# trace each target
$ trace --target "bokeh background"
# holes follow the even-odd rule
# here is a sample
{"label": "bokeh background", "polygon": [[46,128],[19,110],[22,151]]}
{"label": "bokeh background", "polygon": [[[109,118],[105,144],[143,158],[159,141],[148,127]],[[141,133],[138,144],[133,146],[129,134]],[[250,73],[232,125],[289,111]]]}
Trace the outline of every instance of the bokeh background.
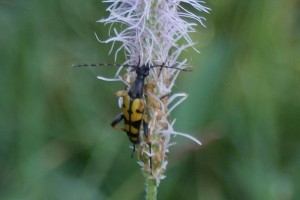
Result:
{"label": "bokeh background", "polygon": [[[108,55],[110,44],[101,44],[96,41],[94,31],[102,38],[107,38],[108,27],[95,22],[108,14],[105,10],[107,5],[98,0],[82,1],[53,0],[49,1],[31,0],[0,0],[0,200],[61,200],[144,199],[144,182],[135,158],[130,158],[129,142],[126,136],[110,127],[110,122],[120,111],[113,93],[125,87],[120,83],[105,82],[96,79],[97,75],[112,77],[116,71],[108,68],[75,69],[70,66],[74,63],[114,63],[114,55]],[[178,144],[170,148],[169,163],[165,179],[159,187],[158,199],[221,200],[241,199],[246,200],[293,200],[300,199],[300,49],[300,5],[298,0],[255,0],[249,1],[227,0],[207,0],[207,4],[212,10],[209,15],[204,15],[207,19],[206,28],[201,27],[192,36],[201,52],[200,55],[191,49],[183,54],[181,58],[188,58],[194,68],[193,72],[182,73],[177,83],[176,91],[189,93],[189,98],[177,108],[172,117],[177,119],[176,130],[189,133],[201,140],[204,144],[200,147],[180,136],[171,139]],[[121,63],[124,58],[120,55],[118,59]]]}

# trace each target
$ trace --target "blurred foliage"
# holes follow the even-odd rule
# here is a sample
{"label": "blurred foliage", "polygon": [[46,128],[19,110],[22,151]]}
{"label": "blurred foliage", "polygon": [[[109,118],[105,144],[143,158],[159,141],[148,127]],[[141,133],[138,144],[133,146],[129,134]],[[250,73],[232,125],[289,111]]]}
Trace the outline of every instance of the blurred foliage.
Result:
{"label": "blurred foliage", "polygon": [[[1,0],[0,5],[0,62],[1,66],[0,81],[0,199],[10,200],[71,199],[144,199],[144,183],[135,159],[130,158],[129,142],[126,136],[110,127],[110,122],[119,112],[114,92],[125,87],[119,83],[104,82],[96,79],[96,75],[113,76],[115,71],[106,68],[90,69],[72,69],[71,63],[113,63],[114,55],[108,55],[110,44],[101,44],[96,41],[94,31],[102,38],[106,38],[108,29],[95,21],[108,14],[105,10],[107,4],[94,0],[85,2],[77,0],[70,1],[64,0],[41,1]],[[176,129],[182,132],[190,132],[204,143],[200,148],[184,138],[178,137],[171,139],[178,144],[171,147],[170,151],[167,178],[160,184],[158,199],[210,199],[281,200],[300,199],[300,134],[300,55],[300,3],[295,0],[255,0],[249,1],[227,0],[210,0],[206,2],[212,10],[207,17],[207,28],[199,27],[198,33],[192,35],[201,51],[200,55],[191,49],[181,57],[190,59],[194,69],[192,73],[181,73],[176,90],[188,92],[189,97],[172,115],[177,118]]]}

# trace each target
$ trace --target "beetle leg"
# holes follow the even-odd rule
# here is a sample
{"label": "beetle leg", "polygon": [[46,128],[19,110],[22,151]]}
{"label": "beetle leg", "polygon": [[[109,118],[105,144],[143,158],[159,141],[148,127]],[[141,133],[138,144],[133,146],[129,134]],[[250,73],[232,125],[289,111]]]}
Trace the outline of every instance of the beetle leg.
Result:
{"label": "beetle leg", "polygon": [[124,128],[119,127],[118,124],[124,119],[124,115],[122,113],[120,114],[112,121],[111,126],[116,129],[121,131],[125,131]]}
{"label": "beetle leg", "polygon": [[[150,164],[151,176],[152,174],[152,156],[149,157]],[[148,143],[149,147],[149,152],[151,156],[152,151],[151,150],[151,142]]]}
{"label": "beetle leg", "polygon": [[124,90],[119,90],[121,91],[118,91],[114,94],[118,97],[123,97],[127,95],[128,95],[128,91]]}
{"label": "beetle leg", "polygon": [[135,145],[134,143],[133,146],[133,150],[131,156],[132,159],[133,157],[133,156],[136,150]]}
{"label": "beetle leg", "polygon": [[149,137],[148,133],[149,134],[148,128],[148,124],[145,120],[144,118],[143,121],[143,129],[145,138],[148,140],[149,139],[148,135]]}

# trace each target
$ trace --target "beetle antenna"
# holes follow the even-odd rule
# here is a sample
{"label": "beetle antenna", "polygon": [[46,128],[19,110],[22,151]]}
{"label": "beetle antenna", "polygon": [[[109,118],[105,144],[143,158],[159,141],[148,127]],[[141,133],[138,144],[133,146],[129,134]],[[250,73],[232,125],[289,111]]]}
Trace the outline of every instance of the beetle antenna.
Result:
{"label": "beetle antenna", "polygon": [[184,68],[184,69],[176,67],[168,66],[167,66],[163,64],[164,65],[156,65],[152,67],[155,68],[153,67],[167,68],[174,69],[187,72],[191,72],[193,70],[190,68]]}
{"label": "beetle antenna", "polygon": [[120,66],[125,67],[134,67],[131,65],[126,64],[120,65],[122,64],[115,64],[103,63],[100,63],[96,64],[73,64],[72,67],[96,67],[107,66],[118,67],[122,67]]}

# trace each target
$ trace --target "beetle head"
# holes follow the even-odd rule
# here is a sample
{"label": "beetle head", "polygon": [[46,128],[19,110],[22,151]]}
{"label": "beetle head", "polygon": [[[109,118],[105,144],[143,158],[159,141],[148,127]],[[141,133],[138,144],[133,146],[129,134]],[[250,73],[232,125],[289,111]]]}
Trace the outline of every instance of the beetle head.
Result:
{"label": "beetle head", "polygon": [[140,76],[147,77],[149,75],[150,65],[149,64],[145,64],[140,67],[137,67],[136,70],[137,75]]}

